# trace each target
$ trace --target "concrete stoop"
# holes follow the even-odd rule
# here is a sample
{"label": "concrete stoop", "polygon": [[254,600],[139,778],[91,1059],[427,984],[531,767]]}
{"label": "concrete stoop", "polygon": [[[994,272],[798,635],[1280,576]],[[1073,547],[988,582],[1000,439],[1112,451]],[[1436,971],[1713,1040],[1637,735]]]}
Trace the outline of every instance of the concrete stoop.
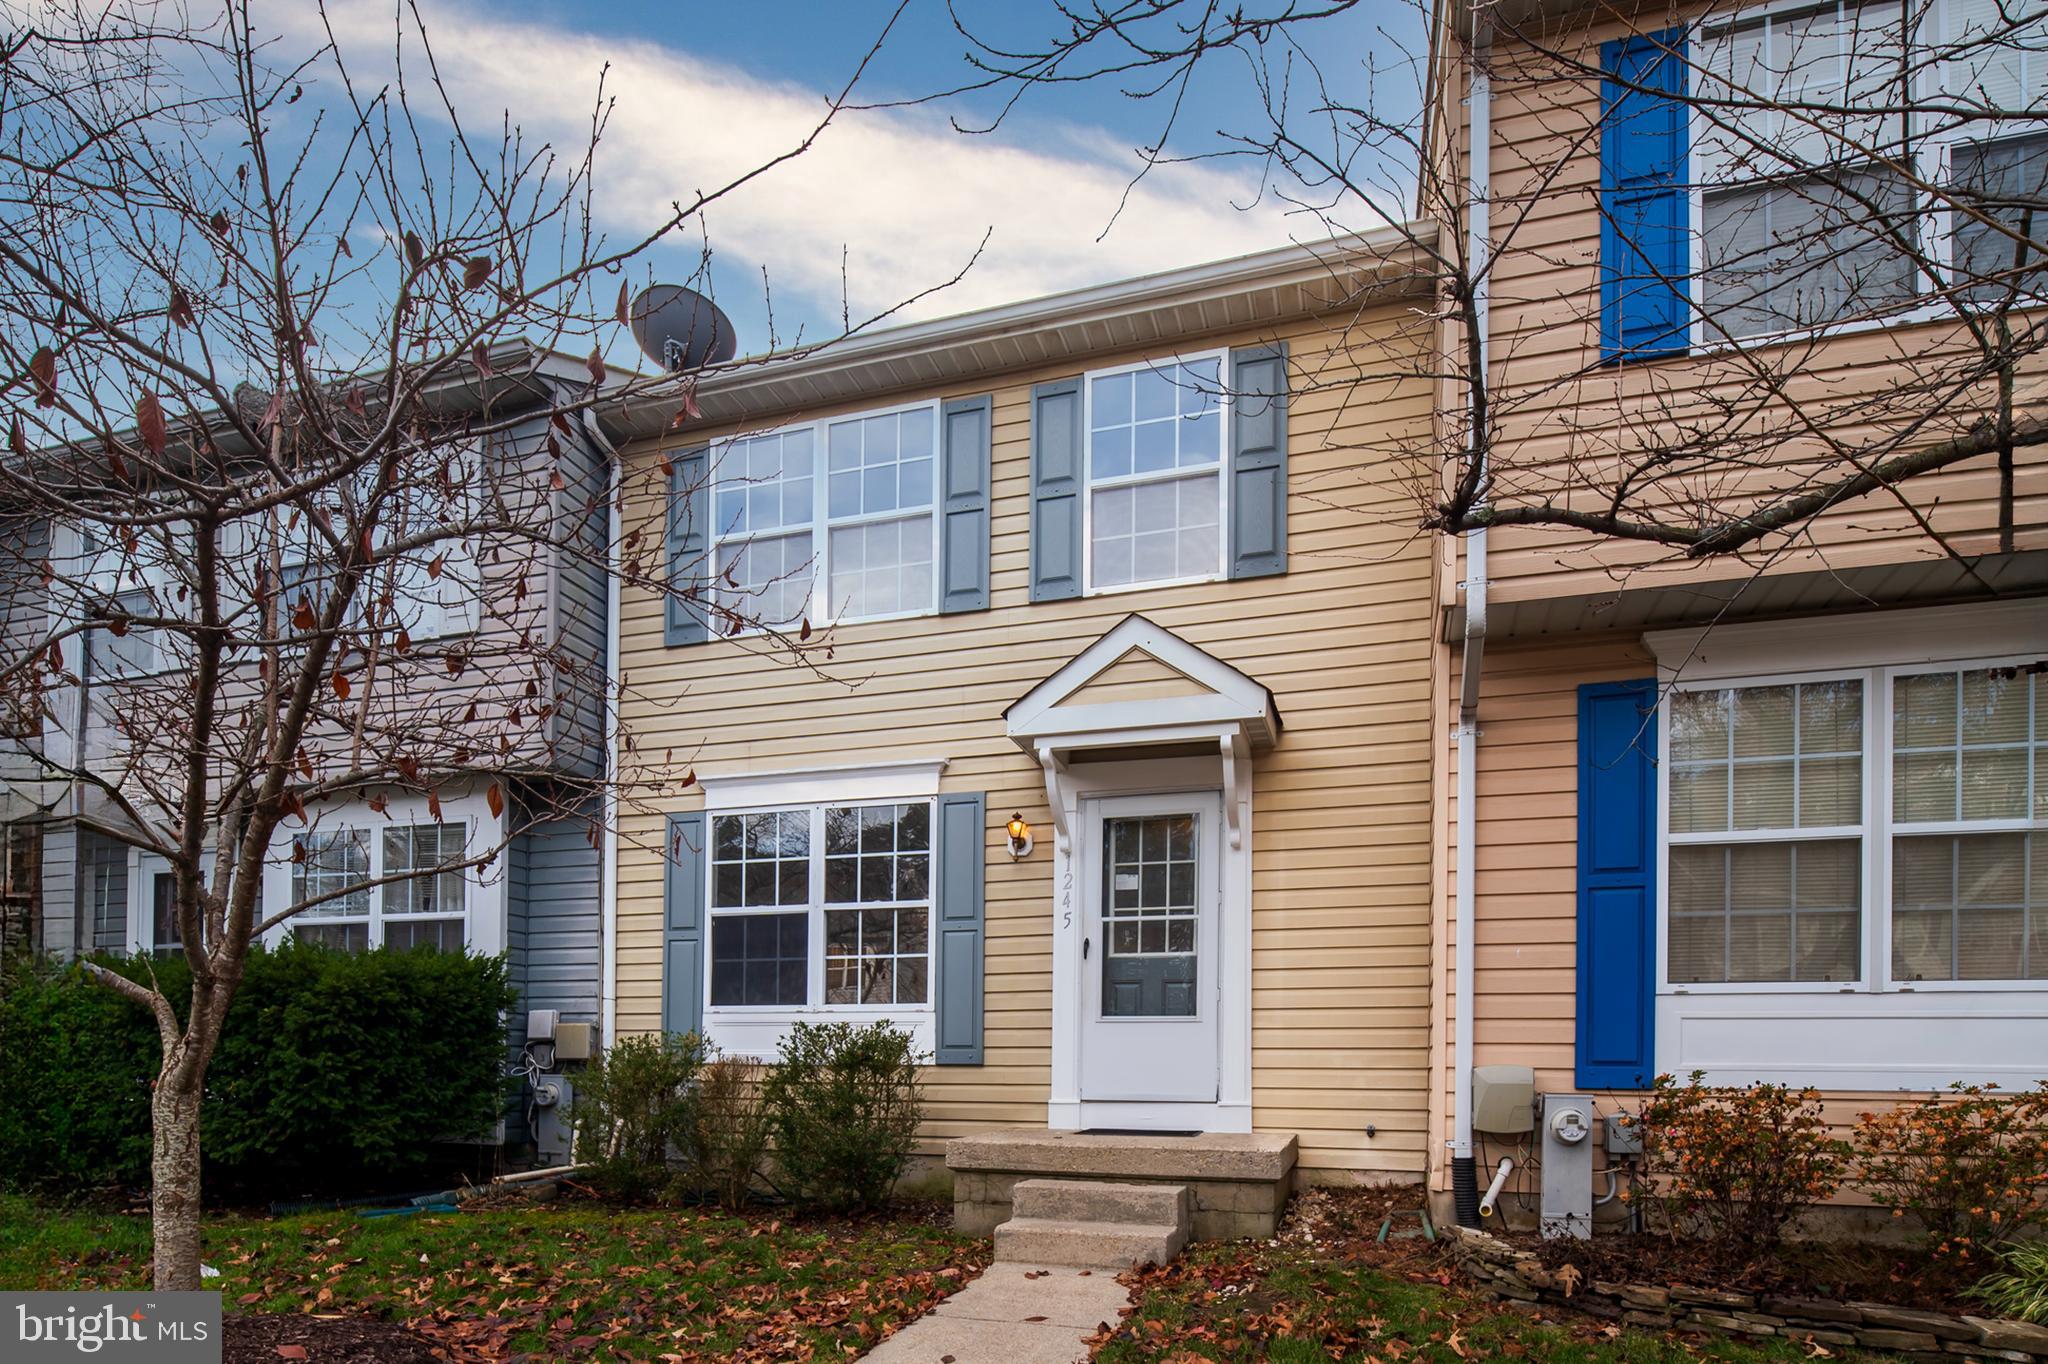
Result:
{"label": "concrete stoop", "polygon": [[1178,1254],[1188,1241],[1192,1222],[1191,1196],[1184,1186],[1065,1180],[1023,1180],[1013,1190],[1013,1217],[994,1228],[995,1259],[999,1262],[1039,1264],[1120,1270],[1138,1264],[1165,1264]]}
{"label": "concrete stoop", "polygon": [[[1185,1242],[1274,1236],[1291,1186],[1297,1148],[1293,1135],[1268,1133],[1179,1135],[1008,1129],[952,1139],[945,1159],[954,1176],[955,1228],[965,1235],[990,1236],[1007,1222],[1093,1222],[1156,1228],[1181,1224],[1161,1198],[1185,1210]],[[1040,1229],[1028,1226],[1021,1235],[1036,1244]],[[1056,1186],[1022,1193],[1030,1185]]]}

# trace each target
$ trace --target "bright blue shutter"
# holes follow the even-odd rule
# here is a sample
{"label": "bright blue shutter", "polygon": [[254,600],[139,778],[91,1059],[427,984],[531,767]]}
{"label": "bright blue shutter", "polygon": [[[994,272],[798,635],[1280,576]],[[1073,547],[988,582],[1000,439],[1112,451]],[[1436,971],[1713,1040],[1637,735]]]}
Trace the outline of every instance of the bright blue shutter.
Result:
{"label": "bright blue shutter", "polygon": [[1037,384],[1032,395],[1030,598],[1033,602],[1074,598],[1081,595],[1081,554],[1083,454],[1081,378]]}
{"label": "bright blue shutter", "polygon": [[666,821],[663,978],[663,1031],[673,1033],[702,1032],[704,986],[706,816],[700,812],[670,814]]}
{"label": "bright blue shutter", "polygon": [[983,1062],[984,920],[983,877],[986,845],[985,796],[979,792],[942,794],[938,799],[937,841],[938,881],[936,938],[935,1063],[942,1065],[979,1065]]}
{"label": "bright blue shutter", "polygon": [[1285,342],[1238,349],[1231,354],[1232,431],[1229,458],[1230,497],[1230,578],[1237,579],[1286,573],[1288,351]]}
{"label": "bright blue shutter", "polygon": [[1645,680],[1581,685],[1578,696],[1577,993],[1576,1084],[1586,1090],[1647,1088],[1654,1078],[1653,1028],[1656,987],[1656,682]]}
{"label": "bright blue shutter", "polygon": [[704,642],[708,637],[708,611],[687,592],[704,590],[709,548],[709,488],[708,449],[701,448],[672,456],[665,555],[669,588],[665,608],[665,643],[671,646]]}
{"label": "bright blue shutter", "polygon": [[990,445],[992,398],[984,396],[948,401],[942,409],[939,504],[940,526],[940,578],[939,609],[942,614],[989,609],[991,456]]}
{"label": "bright blue shutter", "polygon": [[1606,42],[1602,47],[1601,210],[1601,344],[1603,361],[1642,359],[1684,352],[1688,343],[1689,205],[1684,30],[1678,28]]}

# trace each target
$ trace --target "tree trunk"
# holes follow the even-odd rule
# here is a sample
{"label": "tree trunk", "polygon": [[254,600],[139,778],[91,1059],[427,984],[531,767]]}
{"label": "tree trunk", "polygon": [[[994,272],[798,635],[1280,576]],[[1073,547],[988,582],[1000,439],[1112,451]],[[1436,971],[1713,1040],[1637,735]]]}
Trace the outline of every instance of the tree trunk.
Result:
{"label": "tree trunk", "polygon": [[154,1244],[154,1287],[159,1291],[187,1291],[200,1289],[200,1212],[201,1208],[200,1111],[205,1067],[187,1063],[165,1065],[153,1095],[152,1216]]}

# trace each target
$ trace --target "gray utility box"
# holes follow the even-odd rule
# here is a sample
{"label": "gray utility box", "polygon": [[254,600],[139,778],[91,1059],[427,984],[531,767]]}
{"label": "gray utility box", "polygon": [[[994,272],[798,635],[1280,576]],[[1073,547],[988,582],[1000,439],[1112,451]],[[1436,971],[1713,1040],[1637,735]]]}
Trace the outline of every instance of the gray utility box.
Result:
{"label": "gray utility box", "polygon": [[1640,1155],[1644,1152],[1640,1120],[1629,1114],[1610,1114],[1605,1117],[1605,1149],[1610,1158],[1618,1156]]}
{"label": "gray utility box", "polygon": [[574,1096],[573,1085],[567,1077],[547,1073],[533,1080],[535,1117],[534,1134],[537,1158],[545,1165],[567,1164],[572,1154],[574,1121],[573,1112]]}
{"label": "gray utility box", "polygon": [[1589,1239],[1592,1233],[1593,1181],[1592,1176],[1593,1134],[1596,1120],[1592,1098],[1575,1094],[1544,1094],[1541,1101],[1538,1117],[1541,1163],[1540,1233],[1544,1237]]}
{"label": "gray utility box", "polygon": [[1472,1126],[1477,1131],[1501,1134],[1526,1134],[1533,1130],[1534,1071],[1531,1067],[1514,1065],[1474,1066],[1472,1073]]}

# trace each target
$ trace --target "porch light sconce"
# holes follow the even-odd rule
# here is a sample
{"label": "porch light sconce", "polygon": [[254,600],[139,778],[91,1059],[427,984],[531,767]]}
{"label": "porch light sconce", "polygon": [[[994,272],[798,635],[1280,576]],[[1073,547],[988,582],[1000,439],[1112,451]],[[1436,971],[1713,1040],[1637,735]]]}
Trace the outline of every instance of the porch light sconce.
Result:
{"label": "porch light sconce", "polygon": [[1020,860],[1029,854],[1034,846],[1030,826],[1019,813],[1014,813],[1008,822],[1006,827],[1008,838],[1008,851],[1013,860]]}

